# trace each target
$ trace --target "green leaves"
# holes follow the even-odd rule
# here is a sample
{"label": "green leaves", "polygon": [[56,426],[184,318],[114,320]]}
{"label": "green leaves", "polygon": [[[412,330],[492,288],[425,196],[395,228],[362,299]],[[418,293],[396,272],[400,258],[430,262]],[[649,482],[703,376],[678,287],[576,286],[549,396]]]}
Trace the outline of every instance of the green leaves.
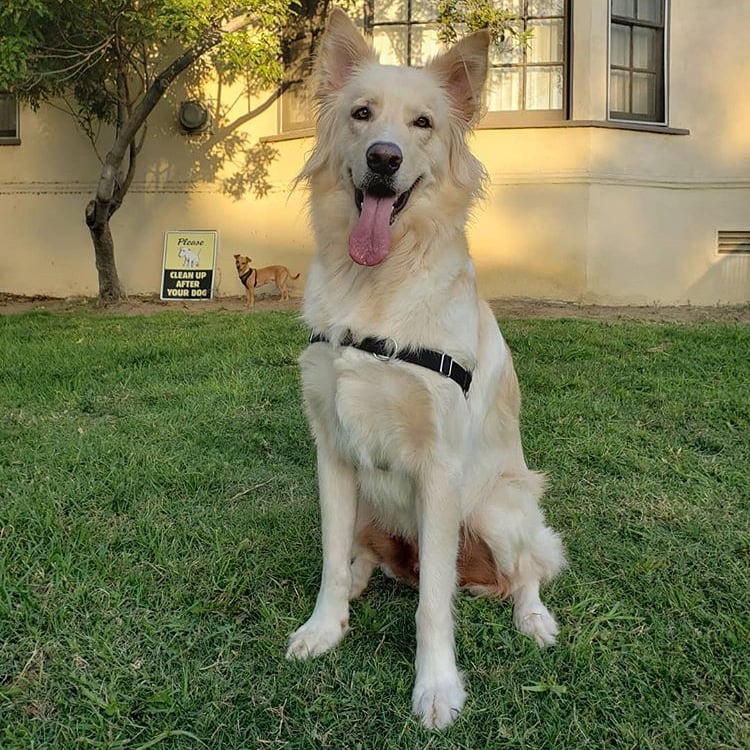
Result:
{"label": "green leaves", "polygon": [[471,32],[487,28],[490,32],[493,42],[500,43],[510,38],[521,44],[526,44],[531,33],[519,27],[517,14],[505,8],[500,8],[494,0],[441,0],[437,8],[439,27],[438,35],[441,41],[451,44],[457,41],[460,28]]}
{"label": "green leaves", "polygon": [[[0,11],[0,88],[9,89],[22,100],[34,105],[64,94],[72,98],[80,113],[105,122],[112,122],[117,104],[131,109],[146,87],[146,83],[189,48],[204,45],[213,34],[217,42],[211,61],[230,74],[243,74],[253,83],[269,86],[278,81],[283,74],[279,36],[297,0],[234,0],[119,0],[109,4],[91,0],[9,0]],[[239,16],[245,25],[219,38],[221,26]],[[122,81],[129,81],[129,91],[125,92]]]}

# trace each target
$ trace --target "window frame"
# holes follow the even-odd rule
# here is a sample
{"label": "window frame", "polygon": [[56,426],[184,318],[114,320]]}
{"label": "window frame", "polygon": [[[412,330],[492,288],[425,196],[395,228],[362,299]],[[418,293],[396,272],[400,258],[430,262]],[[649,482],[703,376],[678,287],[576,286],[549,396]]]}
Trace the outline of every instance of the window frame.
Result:
{"label": "window frame", "polygon": [[[669,0],[658,0],[661,4],[661,23],[652,22],[615,15],[613,11],[614,0],[608,0],[608,22],[607,81],[607,118],[609,122],[638,123],[660,126],[668,125],[668,40],[670,4]],[[655,97],[656,113],[654,117],[625,111],[614,110],[612,106],[612,70],[628,71],[630,75],[628,91],[632,109],[632,97],[633,93],[632,76],[633,72],[651,72],[646,69],[636,68],[633,63],[633,35],[632,31],[633,27],[654,29],[662,34],[657,39],[657,51],[656,86]],[[630,38],[630,67],[616,66],[612,64],[612,34],[614,24],[626,25],[631,29]],[[636,13],[639,0],[635,0]]]}
{"label": "window frame", "polygon": [[[486,108],[478,127],[498,128],[505,127],[533,126],[540,124],[565,122],[570,116],[570,110],[572,35],[572,0],[563,0],[563,54],[561,63],[551,63],[555,67],[562,65],[562,105],[560,109],[539,110],[531,109],[509,110],[493,110]],[[372,37],[374,27],[402,26],[407,29],[407,62],[411,54],[412,35],[411,31],[413,27],[433,25],[435,21],[411,21],[411,0],[406,1],[407,19],[374,23],[374,0],[364,0],[364,27],[368,36]],[[523,72],[523,85],[525,90],[527,79],[527,71],[536,67],[549,67],[550,63],[526,63],[526,50],[523,51],[523,63],[513,64],[490,65],[489,70],[504,68],[521,68]],[[528,0],[524,0],[524,10],[521,18],[524,30],[528,21]],[[532,17],[532,21],[548,18],[560,18],[558,16]]]}
{"label": "window frame", "polygon": [[[300,73],[300,82],[284,91],[280,94],[277,112],[278,120],[278,131],[280,135],[292,137],[296,135],[309,133],[315,126],[315,107],[313,91],[314,82],[312,73],[313,65],[313,58],[309,51],[309,38],[301,37],[288,43],[284,56],[286,66],[298,65]],[[289,109],[291,98],[301,94],[307,97],[307,119],[297,121],[289,119]],[[294,47],[304,47],[308,49],[297,51]]]}
{"label": "window frame", "polygon": [[0,130],[0,145],[19,145],[21,141],[20,134],[20,104],[17,98],[13,96],[9,91],[0,91],[0,98],[4,101],[12,101],[15,105],[15,126],[13,134],[7,134],[7,131]]}
{"label": "window frame", "polygon": [[[562,123],[570,119],[571,99],[572,59],[572,26],[573,0],[563,0],[563,44],[562,77],[563,86],[562,95],[562,107],[558,109],[540,110],[534,109],[506,110],[494,110],[487,108],[478,127],[500,128],[505,127],[532,127],[536,125]],[[507,67],[522,67],[524,74],[524,91],[526,84],[526,72],[529,68],[550,66],[544,63],[535,63],[529,64],[524,61],[520,66],[516,65],[498,66],[490,65],[489,69]],[[528,22],[527,3],[522,18],[524,25]],[[547,17],[533,17],[532,20],[542,20]],[[524,60],[526,56],[526,51],[524,51]]]}
{"label": "window frame", "polygon": [[[562,105],[561,109],[543,110],[522,109],[518,110],[492,110],[486,108],[478,125],[479,128],[509,128],[543,126],[562,124],[570,120],[571,105],[572,57],[573,0],[563,0],[563,50],[561,63],[552,63],[562,67]],[[374,27],[406,26],[407,49],[407,61],[411,55],[412,31],[414,27],[433,26],[435,21],[411,20],[412,0],[406,0],[407,17],[401,20],[374,22],[374,0],[364,0],[360,6],[363,10],[361,18],[365,35],[372,39]],[[286,91],[279,97],[278,118],[278,132],[280,137],[310,134],[315,125],[314,108],[311,97],[309,120],[289,123],[288,116],[289,97],[294,95],[294,91]],[[527,63],[525,50],[522,64],[490,65],[490,69],[505,67],[521,67],[524,72],[523,78],[525,87],[527,69],[535,67],[545,67],[545,63]],[[524,10],[522,18],[524,25],[528,22],[528,0],[524,0]],[[288,64],[299,59],[290,50]],[[301,87],[309,86],[309,74]]]}
{"label": "window frame", "polygon": [[375,0],[365,0],[363,4],[364,9],[363,18],[363,24],[364,32],[372,41],[374,37],[373,30],[376,27],[382,28],[393,27],[406,27],[406,59],[404,64],[411,65],[412,47],[412,29],[418,27],[433,27],[437,25],[437,19],[424,21],[418,20],[412,20],[412,0],[406,0],[406,6],[407,18],[393,21],[381,21],[377,22],[374,20],[375,14],[374,12]]}

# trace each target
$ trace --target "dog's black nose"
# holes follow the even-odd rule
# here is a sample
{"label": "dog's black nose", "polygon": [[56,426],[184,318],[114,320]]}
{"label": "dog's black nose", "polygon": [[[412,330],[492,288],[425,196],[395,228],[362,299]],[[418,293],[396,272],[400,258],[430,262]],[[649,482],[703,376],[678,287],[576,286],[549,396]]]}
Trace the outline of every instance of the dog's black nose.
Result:
{"label": "dog's black nose", "polygon": [[400,147],[394,143],[386,142],[375,142],[367,149],[366,156],[368,167],[374,172],[383,176],[392,176],[397,172],[403,160],[403,156]]}

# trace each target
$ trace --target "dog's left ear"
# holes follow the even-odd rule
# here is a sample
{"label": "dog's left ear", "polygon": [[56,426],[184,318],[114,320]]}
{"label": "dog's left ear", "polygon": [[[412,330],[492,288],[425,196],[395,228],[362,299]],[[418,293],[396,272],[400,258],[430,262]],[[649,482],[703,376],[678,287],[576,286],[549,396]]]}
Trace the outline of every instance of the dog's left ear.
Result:
{"label": "dog's left ear", "polygon": [[465,122],[472,123],[478,116],[481,110],[482,94],[488,71],[488,50],[491,36],[487,30],[481,30],[465,37],[447,51],[430,62],[427,68],[443,82],[452,98],[456,110]]}
{"label": "dog's left ear", "polygon": [[329,15],[327,25],[318,50],[316,68],[318,87],[318,96],[325,96],[338,90],[346,83],[357,68],[365,62],[375,60],[376,56],[348,15],[341,8],[334,7]]}

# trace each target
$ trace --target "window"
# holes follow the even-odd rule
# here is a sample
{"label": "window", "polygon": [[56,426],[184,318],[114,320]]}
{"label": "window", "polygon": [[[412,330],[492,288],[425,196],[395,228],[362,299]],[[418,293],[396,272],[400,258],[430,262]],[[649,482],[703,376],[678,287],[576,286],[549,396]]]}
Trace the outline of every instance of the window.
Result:
{"label": "window", "polygon": [[6,92],[0,92],[0,143],[7,141],[17,143],[19,139],[19,113],[17,100],[13,96]]}
{"label": "window", "polygon": [[514,25],[518,32],[531,32],[527,44],[520,44],[510,35],[506,41],[495,44],[491,50],[487,105],[490,124],[520,124],[565,119],[567,112],[567,62],[568,58],[567,3],[563,0],[505,0],[501,5],[514,13],[520,18]]}
{"label": "window", "polygon": [[[565,119],[567,104],[567,0],[496,0],[496,4],[519,17],[514,25],[517,32],[531,32],[528,44],[522,45],[512,36],[494,45],[491,51],[485,123],[490,125],[525,124],[548,120]],[[366,7],[365,25],[372,34],[374,45],[384,63],[422,66],[441,49],[438,35],[437,12],[438,0],[371,0]]]}
{"label": "window", "polygon": [[280,132],[285,133],[292,133],[307,130],[314,127],[314,83],[312,79],[312,59],[309,53],[309,41],[301,39],[290,43],[286,52],[286,64],[290,72],[289,76],[293,81],[292,86],[284,92],[281,98],[279,113],[280,121]]}
{"label": "window", "polygon": [[[512,35],[492,46],[486,98],[487,111],[483,123],[490,126],[525,125],[566,119],[568,107],[569,16],[570,0],[495,0],[496,5],[516,15],[515,31],[530,33],[527,44],[522,44]],[[364,0],[364,25],[382,62],[386,64],[406,64],[420,68],[441,51],[442,46],[438,38],[438,0]],[[299,79],[306,81],[294,86],[282,95],[280,109],[280,131],[284,133],[306,130],[314,126],[312,87],[309,80],[310,65],[303,41],[290,44],[288,52],[288,64],[301,64]]]}
{"label": "window", "polygon": [[609,94],[609,115],[610,119],[665,123],[665,0],[611,0]]}
{"label": "window", "polygon": [[440,51],[441,45],[438,39],[437,10],[438,0],[373,0],[366,4],[366,15],[365,24],[372,35],[374,47],[379,54],[382,63],[396,65],[405,64],[417,67],[423,66]]}

